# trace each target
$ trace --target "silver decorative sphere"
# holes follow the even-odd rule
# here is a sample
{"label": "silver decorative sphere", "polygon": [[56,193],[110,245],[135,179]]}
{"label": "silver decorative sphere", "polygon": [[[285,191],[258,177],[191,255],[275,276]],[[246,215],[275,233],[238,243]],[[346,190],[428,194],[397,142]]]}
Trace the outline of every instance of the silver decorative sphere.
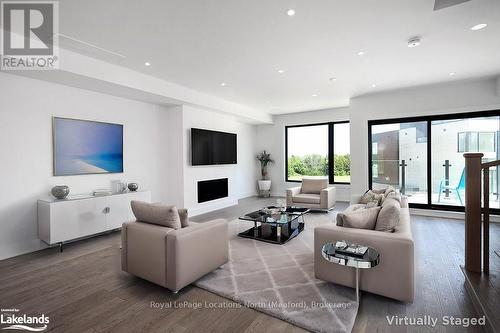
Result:
{"label": "silver decorative sphere", "polygon": [[128,185],[128,189],[133,192],[137,191],[139,187],[137,183],[129,183]]}
{"label": "silver decorative sphere", "polygon": [[65,185],[57,185],[59,186],[54,186],[51,190],[52,195],[56,198],[58,199],[62,199],[66,198],[69,194],[70,192],[69,187]]}

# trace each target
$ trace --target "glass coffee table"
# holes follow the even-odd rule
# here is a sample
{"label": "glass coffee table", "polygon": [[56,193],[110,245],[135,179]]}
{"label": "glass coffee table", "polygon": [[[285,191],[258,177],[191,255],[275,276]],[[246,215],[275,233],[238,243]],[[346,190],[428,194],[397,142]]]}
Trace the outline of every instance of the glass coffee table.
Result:
{"label": "glass coffee table", "polygon": [[241,220],[250,221],[254,223],[254,227],[251,228],[238,234],[238,236],[276,244],[283,244],[295,237],[304,230],[305,220],[304,216],[309,212],[309,208],[291,207],[281,208],[273,206],[269,206],[257,211],[249,213],[239,218]]}
{"label": "glass coffee table", "polygon": [[[359,305],[359,269],[367,269],[375,267],[380,263],[380,255],[378,251],[373,248],[344,241],[338,241],[336,242],[324,244],[322,248],[322,254],[323,258],[332,263],[355,268],[356,272],[356,298]],[[342,249],[343,245],[354,250],[367,250],[362,253],[348,253]]]}

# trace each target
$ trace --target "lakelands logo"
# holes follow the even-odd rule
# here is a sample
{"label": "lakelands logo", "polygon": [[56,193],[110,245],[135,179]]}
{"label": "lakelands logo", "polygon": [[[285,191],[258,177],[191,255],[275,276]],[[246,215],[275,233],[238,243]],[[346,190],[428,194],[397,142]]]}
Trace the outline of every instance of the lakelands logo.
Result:
{"label": "lakelands logo", "polygon": [[48,316],[43,315],[34,315],[19,314],[19,309],[1,309],[0,318],[0,325],[2,326],[2,330],[23,330],[33,332],[41,332],[47,329],[50,321]]}
{"label": "lakelands logo", "polygon": [[3,70],[37,70],[58,69],[58,2],[54,1],[1,1],[1,12],[0,16],[2,24],[1,39],[1,64],[0,68]]}

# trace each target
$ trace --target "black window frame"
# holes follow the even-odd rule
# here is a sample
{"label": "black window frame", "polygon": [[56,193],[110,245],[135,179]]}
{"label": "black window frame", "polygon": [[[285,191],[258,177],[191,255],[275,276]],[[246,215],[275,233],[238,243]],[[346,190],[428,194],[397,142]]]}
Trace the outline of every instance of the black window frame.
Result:
{"label": "black window frame", "polygon": [[[372,126],[397,123],[420,122],[427,121],[427,171],[427,204],[415,203],[409,203],[409,207],[413,208],[435,210],[461,212],[465,211],[465,206],[458,206],[435,204],[432,203],[432,132],[431,126],[433,121],[475,118],[490,117],[500,117],[500,109],[496,110],[481,110],[469,112],[434,115],[398,118],[378,119],[368,120],[368,179],[369,189],[372,189],[373,182],[372,181],[373,172],[372,167]],[[490,213],[494,215],[500,215],[500,209],[496,208],[490,208]]]}
{"label": "black window frame", "polygon": [[335,182],[334,169],[334,129],[336,124],[341,124],[350,123],[350,121],[346,121],[324,122],[320,123],[316,123],[293,125],[289,125],[285,126],[285,182],[299,183],[303,182],[300,180],[292,180],[288,179],[288,129],[291,128],[303,127],[328,125],[328,179],[330,184],[350,185],[350,182]]}

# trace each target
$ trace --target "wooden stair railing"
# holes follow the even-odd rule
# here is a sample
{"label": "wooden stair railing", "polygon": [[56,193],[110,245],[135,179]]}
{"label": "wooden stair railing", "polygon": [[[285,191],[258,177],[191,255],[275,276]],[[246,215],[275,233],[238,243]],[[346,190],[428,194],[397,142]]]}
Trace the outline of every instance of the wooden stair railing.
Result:
{"label": "wooden stair railing", "polygon": [[[469,271],[480,273],[482,271],[489,273],[489,228],[490,218],[489,195],[489,168],[500,165],[500,160],[482,163],[481,159],[484,155],[481,153],[465,153],[466,182],[465,203],[465,268]],[[483,184],[483,201],[484,209],[481,208],[481,181]],[[483,177],[481,180],[481,172],[483,172]]]}

